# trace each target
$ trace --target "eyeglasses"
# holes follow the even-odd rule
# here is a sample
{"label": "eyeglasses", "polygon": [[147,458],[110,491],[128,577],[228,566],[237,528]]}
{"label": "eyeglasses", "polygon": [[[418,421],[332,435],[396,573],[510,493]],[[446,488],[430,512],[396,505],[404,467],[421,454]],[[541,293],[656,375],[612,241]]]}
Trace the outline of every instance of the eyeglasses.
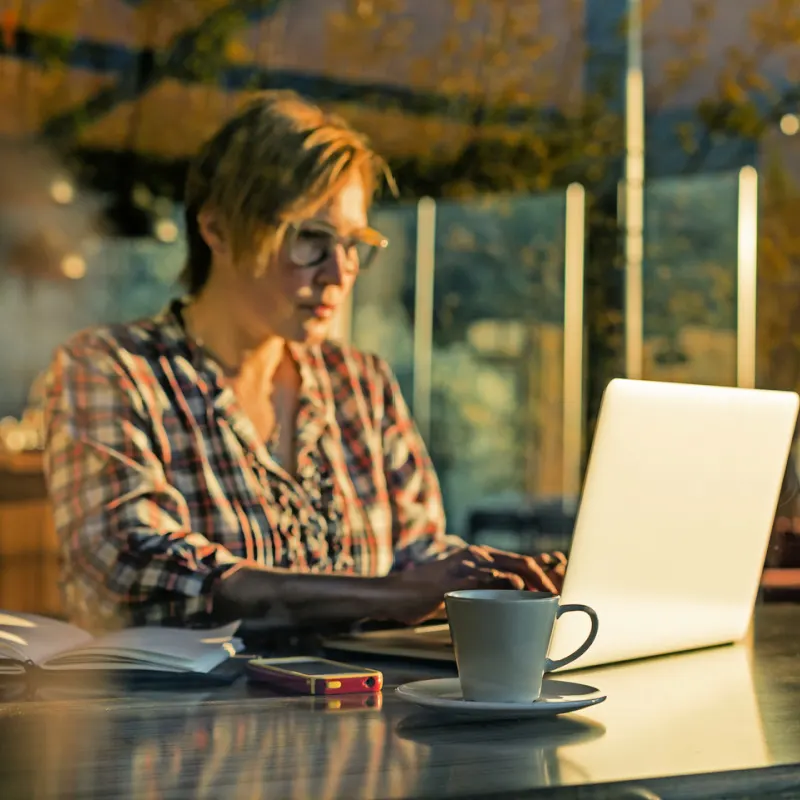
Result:
{"label": "eyeglasses", "polygon": [[388,239],[376,230],[369,228],[359,230],[348,236],[342,236],[332,227],[322,222],[306,221],[290,228],[287,234],[287,249],[289,257],[293,264],[300,268],[319,267],[333,256],[337,246],[341,246],[345,255],[347,270],[354,271],[367,268],[374,260],[379,251],[388,247]]}

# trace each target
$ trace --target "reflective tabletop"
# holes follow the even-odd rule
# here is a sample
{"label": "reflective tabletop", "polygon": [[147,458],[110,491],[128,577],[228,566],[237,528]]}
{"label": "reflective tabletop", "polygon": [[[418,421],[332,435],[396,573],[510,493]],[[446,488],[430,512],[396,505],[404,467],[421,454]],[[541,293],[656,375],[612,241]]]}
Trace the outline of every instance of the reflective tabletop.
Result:
{"label": "reflective tabletop", "polygon": [[0,706],[0,797],[262,798],[631,797],[800,797],[800,606],[768,605],[759,608],[751,635],[741,644],[569,674],[569,680],[595,686],[609,695],[602,705],[551,720],[473,723],[446,718],[403,702],[392,690],[399,680],[447,674],[447,668],[372,661],[383,670],[388,684],[381,695],[353,695],[336,698],[276,697],[241,680],[229,687],[204,691],[143,691],[111,694],[100,687],[42,688],[33,699],[8,701]]}

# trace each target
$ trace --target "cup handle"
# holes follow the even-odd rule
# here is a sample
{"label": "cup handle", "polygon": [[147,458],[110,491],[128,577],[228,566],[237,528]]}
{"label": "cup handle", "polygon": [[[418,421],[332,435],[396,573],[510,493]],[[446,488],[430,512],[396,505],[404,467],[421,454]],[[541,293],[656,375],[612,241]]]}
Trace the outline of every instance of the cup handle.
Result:
{"label": "cup handle", "polygon": [[562,667],[576,660],[586,652],[594,642],[598,632],[599,624],[598,618],[596,612],[591,608],[585,605],[577,604],[560,605],[556,617],[557,621],[564,613],[575,612],[577,611],[585,613],[590,617],[591,623],[591,629],[587,638],[573,653],[561,659],[553,660],[547,658],[545,664],[545,672],[550,672]]}

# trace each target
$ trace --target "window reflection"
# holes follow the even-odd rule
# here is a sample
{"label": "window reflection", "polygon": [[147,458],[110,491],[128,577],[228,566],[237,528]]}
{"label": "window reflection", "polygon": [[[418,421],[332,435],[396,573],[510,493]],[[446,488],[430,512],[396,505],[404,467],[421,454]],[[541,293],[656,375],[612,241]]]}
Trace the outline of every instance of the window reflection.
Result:
{"label": "window reflection", "polygon": [[35,379],[49,364],[54,349],[72,333],[89,326],[130,320],[157,313],[179,290],[175,282],[183,264],[184,248],[182,244],[167,245],[148,239],[105,239],[95,252],[87,255],[85,276],[78,280],[58,282],[38,278],[28,279],[7,272],[0,275],[0,318],[13,346],[0,348],[0,416],[20,417]]}
{"label": "window reflection", "polygon": [[737,377],[736,299],[737,284],[738,175],[731,173],[653,180],[647,184],[645,192],[644,335],[644,355],[643,376],[648,379],[735,386]]}
{"label": "window reflection", "polygon": [[352,343],[367,352],[379,353],[390,365],[396,374],[405,398],[411,403],[413,394],[414,304],[416,251],[416,204],[410,203],[373,209],[371,223],[388,237],[390,246],[378,256],[371,268],[360,275],[354,290],[352,320]]}
{"label": "window reflection", "polygon": [[[463,533],[475,508],[517,507],[530,497],[557,496],[562,492],[561,441],[564,317],[564,193],[537,196],[487,197],[466,201],[437,201],[436,210],[432,341],[416,341],[417,353],[427,343],[431,362],[429,449],[441,479],[451,530]],[[412,205],[378,209],[376,223],[393,241],[373,272],[361,276],[354,299],[353,340],[356,345],[378,353],[388,360],[397,373],[409,400],[419,388],[412,383],[415,340],[416,208]],[[416,325],[417,336],[427,326]]]}
{"label": "window reflection", "polygon": [[565,196],[560,193],[551,195],[486,198],[468,202],[442,201],[437,209],[431,421],[431,452],[441,477],[451,528],[462,533],[469,525],[469,516],[476,507],[516,507],[532,496],[558,495],[561,491],[561,444]]}

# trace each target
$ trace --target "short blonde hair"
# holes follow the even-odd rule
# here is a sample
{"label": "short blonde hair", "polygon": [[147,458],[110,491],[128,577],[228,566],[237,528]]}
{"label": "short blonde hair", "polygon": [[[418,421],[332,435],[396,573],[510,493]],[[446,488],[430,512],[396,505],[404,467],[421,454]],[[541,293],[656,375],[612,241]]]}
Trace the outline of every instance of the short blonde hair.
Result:
{"label": "short blonde hair", "polygon": [[269,248],[273,252],[279,248],[289,225],[311,215],[355,175],[361,176],[369,204],[382,178],[394,189],[394,185],[387,165],[370,147],[365,137],[355,131],[341,118],[325,111],[291,91],[271,91],[259,94],[207,141],[190,165],[185,192],[185,206],[188,254],[183,280],[191,294],[197,294],[207,282],[211,268],[211,252],[200,233],[197,217],[204,208],[212,209],[224,223],[235,257]]}

